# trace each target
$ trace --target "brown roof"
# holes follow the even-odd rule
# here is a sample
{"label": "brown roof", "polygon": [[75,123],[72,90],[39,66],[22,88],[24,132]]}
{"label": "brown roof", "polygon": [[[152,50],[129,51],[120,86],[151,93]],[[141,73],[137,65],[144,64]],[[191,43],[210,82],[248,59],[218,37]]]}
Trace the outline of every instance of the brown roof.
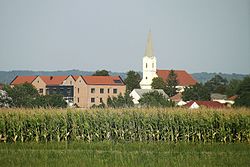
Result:
{"label": "brown roof", "polygon": [[[175,74],[177,75],[177,79],[179,83],[180,86],[186,86],[195,85],[197,82],[193,77],[184,70],[174,70]],[[157,70],[157,74],[159,78],[160,77],[165,81],[166,81],[171,70]]]}
{"label": "brown roof", "polygon": [[86,84],[91,85],[125,85],[122,79],[118,76],[82,76],[82,77],[86,83]]}
{"label": "brown roof", "polygon": [[204,106],[208,108],[223,108],[226,106],[216,101],[191,101],[189,102],[185,105],[183,106],[188,107],[190,107],[194,102],[200,106]]}
{"label": "brown roof", "polygon": [[178,102],[182,100],[182,94],[180,92],[175,95],[169,98],[172,100],[176,102]]}
{"label": "brown roof", "polygon": [[238,97],[238,95],[236,95],[229,97],[228,100],[236,100]]}
{"label": "brown roof", "polygon": [[37,76],[16,76],[16,78],[9,84],[14,85],[15,85],[27,83],[32,83],[35,79]]}
{"label": "brown roof", "polygon": [[47,84],[45,85],[58,85],[62,84],[65,79],[67,79],[68,76],[40,76],[42,80]]}

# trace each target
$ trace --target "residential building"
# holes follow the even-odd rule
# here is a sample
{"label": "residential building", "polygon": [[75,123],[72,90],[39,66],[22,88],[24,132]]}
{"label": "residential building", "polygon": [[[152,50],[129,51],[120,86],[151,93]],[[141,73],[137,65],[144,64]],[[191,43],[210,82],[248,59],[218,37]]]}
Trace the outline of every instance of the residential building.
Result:
{"label": "residential building", "polygon": [[64,98],[70,105],[75,104],[80,107],[90,107],[94,105],[98,105],[104,103],[106,104],[108,97],[117,97],[120,93],[124,95],[126,87],[121,77],[117,76],[74,76],[71,75],[67,76],[17,76],[10,84],[12,87],[19,84],[28,83],[32,84],[38,91],[40,95],[58,94],[62,94]]}
{"label": "residential building", "polygon": [[183,106],[186,107],[187,107],[191,109],[197,109],[201,107],[210,108],[218,109],[223,108],[227,107],[226,106],[216,101],[191,101],[189,102]]}

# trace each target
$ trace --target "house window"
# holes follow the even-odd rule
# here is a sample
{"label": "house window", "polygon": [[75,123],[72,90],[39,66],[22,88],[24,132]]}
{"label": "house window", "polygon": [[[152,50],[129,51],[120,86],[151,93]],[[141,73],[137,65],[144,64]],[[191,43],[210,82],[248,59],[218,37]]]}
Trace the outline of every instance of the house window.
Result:
{"label": "house window", "polygon": [[113,89],[113,93],[116,94],[117,94],[117,89]]}
{"label": "house window", "polygon": [[91,98],[91,103],[94,103],[95,102],[95,98]]}
{"label": "house window", "polygon": [[39,93],[43,93],[43,89],[41,87],[39,90]]}
{"label": "house window", "polygon": [[39,83],[39,80],[37,80],[37,83]]}
{"label": "house window", "polygon": [[104,93],[104,89],[102,88],[100,88],[100,93],[103,94]]}
{"label": "house window", "polygon": [[79,94],[79,88],[77,89],[78,91]]}
{"label": "house window", "polygon": [[147,77],[146,78],[147,80]]}
{"label": "house window", "polygon": [[146,64],[146,69],[147,67],[147,62]]}
{"label": "house window", "polygon": [[95,93],[95,88],[91,88],[91,93]]}
{"label": "house window", "polygon": [[110,89],[108,87],[108,93],[110,93]]}
{"label": "house window", "polygon": [[78,96],[77,101],[79,104],[79,98]]}
{"label": "house window", "polygon": [[100,103],[103,103],[103,99],[101,97],[100,99]]}

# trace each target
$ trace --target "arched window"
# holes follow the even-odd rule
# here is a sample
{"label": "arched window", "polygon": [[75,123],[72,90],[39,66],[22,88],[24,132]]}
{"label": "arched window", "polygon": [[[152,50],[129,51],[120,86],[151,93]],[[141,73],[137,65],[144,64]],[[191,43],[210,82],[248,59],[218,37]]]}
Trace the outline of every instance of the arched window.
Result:
{"label": "arched window", "polygon": [[147,80],[147,77],[146,78]]}
{"label": "arched window", "polygon": [[147,62],[146,64],[146,69],[147,67]]}

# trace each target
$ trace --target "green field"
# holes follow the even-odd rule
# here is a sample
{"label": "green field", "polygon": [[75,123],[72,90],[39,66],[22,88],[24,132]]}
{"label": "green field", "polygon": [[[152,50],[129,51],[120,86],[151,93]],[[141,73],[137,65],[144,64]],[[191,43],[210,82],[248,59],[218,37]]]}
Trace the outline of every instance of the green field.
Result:
{"label": "green field", "polygon": [[62,109],[0,109],[0,166],[112,166],[217,166],[250,166],[250,109],[243,108],[219,110],[210,110],[206,109],[192,110],[177,108],[173,108],[167,109],[159,108],[137,109],[134,108],[130,109],[94,109],[90,110]]}
{"label": "green field", "polygon": [[121,143],[99,142],[95,143],[77,142],[69,143],[63,142],[57,143],[20,143],[12,144],[0,143],[0,166],[99,166],[97,167],[106,166],[154,166],[219,166],[249,166],[250,158],[250,145],[245,143],[229,144],[188,144],[182,143],[174,144],[170,144],[162,142],[138,143]]}

